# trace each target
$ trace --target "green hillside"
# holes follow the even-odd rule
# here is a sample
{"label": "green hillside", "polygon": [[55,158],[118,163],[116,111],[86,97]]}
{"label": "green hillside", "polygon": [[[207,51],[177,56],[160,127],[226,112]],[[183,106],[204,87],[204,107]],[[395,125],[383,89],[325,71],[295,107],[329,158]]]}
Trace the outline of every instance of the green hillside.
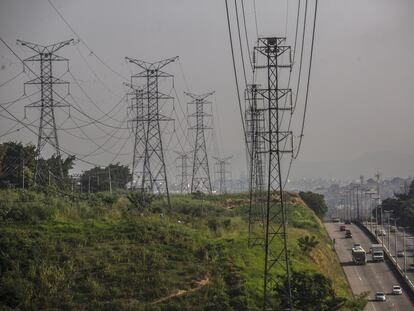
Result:
{"label": "green hillside", "polygon": [[[242,194],[197,198],[190,195],[176,195],[172,197],[173,213],[167,214],[162,199],[154,199],[150,210],[144,211],[131,203],[126,194],[87,194],[75,199],[51,193],[40,193],[2,190],[0,196],[0,310],[35,310],[45,309],[68,310],[260,310],[262,298],[263,251],[258,247],[247,249],[247,217],[248,195]],[[296,195],[289,195],[289,246],[293,271],[319,272],[330,280],[336,296],[347,300],[342,310],[360,310],[359,301],[353,299],[339,264],[331,247],[330,241],[319,219]],[[304,236],[315,236],[319,243],[308,253],[302,252],[296,240]]]}

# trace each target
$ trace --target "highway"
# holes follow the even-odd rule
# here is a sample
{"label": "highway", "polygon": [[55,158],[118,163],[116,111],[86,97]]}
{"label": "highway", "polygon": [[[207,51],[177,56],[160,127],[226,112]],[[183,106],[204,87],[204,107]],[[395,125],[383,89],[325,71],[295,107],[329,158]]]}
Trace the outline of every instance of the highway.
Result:
{"label": "highway", "polygon": [[[401,231],[391,232],[389,230],[388,225],[384,225],[384,229],[386,232],[386,236],[380,236],[379,239],[384,239],[384,246],[389,250],[392,255],[394,259],[397,258],[397,260],[400,270],[404,270],[404,264],[408,270],[409,264],[414,264],[413,249],[414,238],[411,234],[407,233],[403,234]],[[403,250],[403,236],[405,240],[405,257],[396,257],[395,250],[397,249],[397,252]],[[411,270],[406,272],[409,279],[414,283],[414,271]],[[369,223],[365,226],[369,229],[371,228]],[[373,225],[373,231],[375,231],[375,225]],[[397,234],[397,240],[395,238]],[[380,228],[380,226],[377,227]]]}
{"label": "highway", "polygon": [[[359,294],[363,292],[369,292],[369,301],[365,310],[371,311],[390,310],[399,310],[403,311],[410,310],[414,310],[414,306],[411,302],[408,296],[404,293],[400,296],[394,296],[390,294],[392,290],[392,285],[398,285],[402,286],[393,273],[390,268],[385,262],[371,263],[369,253],[368,256],[369,262],[365,265],[354,265],[352,261],[351,250],[353,243],[360,243],[365,250],[369,251],[372,242],[361,229],[354,225],[347,225],[353,234],[353,238],[347,240],[344,236],[344,232],[339,231],[340,223],[324,223],[331,238],[336,240],[335,249],[350,285],[354,294]],[[385,292],[387,298],[387,302],[380,302],[374,301],[374,296],[377,291],[381,291]]]}

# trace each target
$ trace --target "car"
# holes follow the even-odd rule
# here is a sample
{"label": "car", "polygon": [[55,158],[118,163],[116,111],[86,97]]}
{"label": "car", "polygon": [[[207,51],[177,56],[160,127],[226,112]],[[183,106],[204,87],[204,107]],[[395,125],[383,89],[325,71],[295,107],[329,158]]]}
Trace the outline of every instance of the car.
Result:
{"label": "car", "polygon": [[377,229],[379,230],[376,230],[376,235],[379,236],[386,236],[386,234],[385,230],[381,229]]}
{"label": "car", "polygon": [[345,234],[345,238],[352,238],[352,234],[350,230],[348,229],[347,229]]}
{"label": "car", "polygon": [[392,294],[395,295],[402,295],[402,290],[400,286],[398,285],[394,285],[392,290]]}
{"label": "car", "polygon": [[384,292],[377,292],[375,295],[375,300],[378,301],[386,301],[386,297]]}
{"label": "car", "polygon": [[390,228],[390,232],[395,233],[396,231],[396,227],[395,226],[391,226]]}
{"label": "car", "polygon": [[397,252],[397,257],[405,257],[405,253],[404,250],[401,250]]}
{"label": "car", "polygon": [[345,231],[346,230],[346,226],[344,225],[340,225],[340,231]]}
{"label": "car", "polygon": [[345,222],[344,223],[349,225],[350,223],[351,225],[351,221],[349,220],[345,220]]}
{"label": "car", "polygon": [[354,249],[359,248],[361,248],[361,244],[359,243],[354,243],[353,246]]}

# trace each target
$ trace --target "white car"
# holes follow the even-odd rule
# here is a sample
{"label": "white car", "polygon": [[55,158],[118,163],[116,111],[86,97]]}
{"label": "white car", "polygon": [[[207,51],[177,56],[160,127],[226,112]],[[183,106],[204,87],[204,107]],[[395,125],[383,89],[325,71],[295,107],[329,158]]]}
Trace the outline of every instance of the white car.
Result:
{"label": "white car", "polygon": [[400,286],[396,285],[394,285],[393,288],[392,292],[394,296],[395,295],[402,295],[402,290]]}
{"label": "white car", "polygon": [[375,295],[375,300],[378,301],[386,301],[386,297],[384,292],[377,292]]}
{"label": "white car", "polygon": [[353,246],[353,248],[357,249],[355,248],[360,248],[361,246],[361,244],[359,243],[354,243]]}
{"label": "white car", "polygon": [[377,230],[376,231],[377,236],[386,236],[386,234],[385,230],[381,229]]}
{"label": "white car", "polygon": [[405,253],[404,250],[401,250],[397,252],[397,257],[405,257]]}

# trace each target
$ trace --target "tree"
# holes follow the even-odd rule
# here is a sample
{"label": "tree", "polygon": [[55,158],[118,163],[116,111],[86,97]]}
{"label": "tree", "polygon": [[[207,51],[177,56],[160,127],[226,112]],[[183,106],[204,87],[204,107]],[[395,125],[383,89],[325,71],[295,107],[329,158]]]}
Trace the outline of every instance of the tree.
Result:
{"label": "tree", "polygon": [[21,143],[13,142],[7,142],[0,144],[0,187],[3,188],[7,187],[22,188],[23,186],[23,174],[24,176],[24,186],[27,187],[32,184],[34,175],[35,165],[36,150],[35,146],[29,144],[25,146]]}
{"label": "tree", "polygon": [[308,206],[310,208],[314,211],[319,218],[323,218],[325,214],[328,210],[328,208],[325,202],[324,196],[320,194],[314,193],[309,191],[307,192],[299,192],[299,195],[302,199]]}
{"label": "tree", "polygon": [[[290,281],[291,287],[293,310],[322,311],[331,311],[340,310],[344,305],[346,301],[346,298],[337,297],[333,288],[331,281],[323,275],[318,273],[293,271]],[[287,285],[285,282],[276,287],[276,290],[279,294],[279,296],[286,291]],[[283,310],[288,307],[287,302],[281,300],[279,309]]]}
{"label": "tree", "polygon": [[[74,167],[75,156],[69,156],[63,160],[60,156],[52,155],[49,159],[45,159],[39,158],[37,165],[39,179],[38,184],[43,185],[50,183],[54,185],[64,186],[70,184],[69,177],[69,171]],[[61,175],[60,170],[59,161],[62,168],[63,179],[59,176]]]}
{"label": "tree", "polygon": [[80,180],[82,186],[83,192],[95,192],[110,191],[110,182],[112,189],[121,189],[125,188],[126,184],[131,181],[131,174],[128,166],[117,163],[102,168],[98,166],[84,172],[81,177]]}
{"label": "tree", "polygon": [[316,247],[319,243],[315,236],[309,237],[311,236],[304,236],[306,237],[301,237],[297,240],[299,247],[304,254],[307,255],[311,252],[312,249]]}

